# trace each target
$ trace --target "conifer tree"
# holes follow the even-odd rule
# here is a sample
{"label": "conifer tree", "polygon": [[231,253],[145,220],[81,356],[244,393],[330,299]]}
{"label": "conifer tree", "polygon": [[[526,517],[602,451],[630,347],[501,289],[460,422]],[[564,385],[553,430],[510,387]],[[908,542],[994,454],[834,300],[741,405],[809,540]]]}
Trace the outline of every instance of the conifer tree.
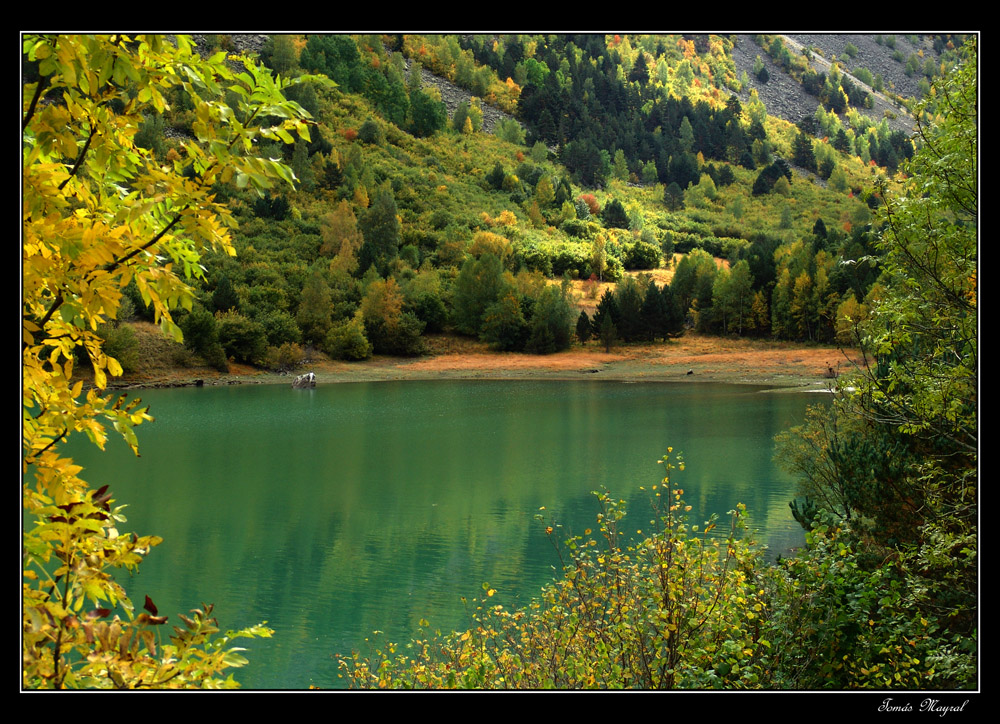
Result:
{"label": "conifer tree", "polygon": [[575,329],[576,335],[578,340],[581,344],[585,344],[592,336],[592,332],[590,319],[585,310],[581,310],[580,314],[577,321]]}
{"label": "conifer tree", "polygon": [[386,271],[389,263],[398,256],[400,240],[400,224],[397,216],[398,212],[391,186],[382,186],[375,194],[370,207],[359,222],[359,228],[364,238],[359,254],[359,269],[366,269],[372,265],[383,275]]}
{"label": "conifer tree", "polygon": [[643,291],[639,289],[639,285],[634,276],[626,276],[618,285],[615,296],[619,313],[616,325],[619,337],[626,342],[637,341],[643,337]]}

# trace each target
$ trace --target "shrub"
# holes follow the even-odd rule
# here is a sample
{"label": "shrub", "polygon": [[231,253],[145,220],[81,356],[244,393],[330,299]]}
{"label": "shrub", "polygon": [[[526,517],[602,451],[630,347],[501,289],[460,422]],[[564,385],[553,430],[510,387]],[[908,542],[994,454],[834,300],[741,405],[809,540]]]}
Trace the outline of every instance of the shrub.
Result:
{"label": "shrub", "polygon": [[590,238],[595,233],[595,225],[579,218],[577,219],[566,219],[559,227],[566,235],[582,239]]}
{"label": "shrub", "polygon": [[659,266],[661,255],[661,249],[653,244],[640,240],[626,247],[623,262],[625,269],[632,270],[639,270],[654,269]]}
{"label": "shrub", "polygon": [[417,318],[425,324],[424,333],[430,333],[441,332],[446,324],[448,315],[446,307],[438,292],[426,291],[418,294],[412,301],[408,302],[409,308]]}
{"label": "shrub", "polygon": [[578,200],[583,202],[587,207],[590,215],[595,216],[600,213],[600,205],[595,196],[591,194],[583,194],[578,197]]}
{"label": "shrub", "polygon": [[263,361],[267,345],[266,331],[262,325],[235,312],[228,312],[217,315],[217,325],[219,341],[227,355],[239,362],[251,364],[256,364]]}
{"label": "shrub", "polygon": [[403,312],[393,324],[380,319],[371,320],[366,317],[365,324],[366,334],[372,345],[373,351],[383,354],[406,356],[414,356],[424,353],[424,345],[420,336],[424,329],[425,324],[414,314],[410,312]]}
{"label": "shrub", "polygon": [[530,271],[535,271],[539,272],[545,276],[553,276],[553,266],[551,257],[542,249],[533,243],[531,244],[519,244],[516,248],[513,263],[515,267],[522,267]]}
{"label": "shrub", "polygon": [[379,124],[373,118],[369,117],[358,130],[357,138],[364,143],[371,145],[380,145],[385,142],[384,135]]}
{"label": "shrub", "polygon": [[331,358],[339,360],[358,360],[365,359],[371,356],[372,348],[366,336],[363,319],[360,311],[350,319],[335,325],[330,329],[324,340],[323,349]]}
{"label": "shrub", "polygon": [[586,277],[590,275],[590,255],[589,248],[582,244],[562,244],[551,256],[551,275],[560,277],[567,273],[577,277]]}
{"label": "shrub", "polygon": [[183,333],[185,347],[201,357],[208,364],[220,372],[228,372],[228,366],[225,352],[219,341],[216,319],[211,313],[197,304],[192,311],[179,320],[179,325]]}
{"label": "shrub", "polygon": [[485,309],[483,317],[480,335],[481,339],[486,342],[494,349],[501,351],[517,351],[523,349],[529,333],[529,327],[523,315],[520,302],[514,290],[510,290],[497,301]]}
{"label": "shrub", "polygon": [[98,334],[104,341],[104,353],[109,357],[116,359],[125,373],[135,372],[139,366],[138,342],[134,330],[126,324],[102,325],[98,330]]}
{"label": "shrub", "polygon": [[166,151],[166,142],[164,134],[164,120],[162,116],[156,113],[145,116],[134,136],[134,142],[136,146],[150,150],[158,158],[162,158]]}
{"label": "shrub", "polygon": [[868,560],[851,529],[827,513],[821,513],[807,536],[807,545],[795,558],[784,560],[778,568],[770,572],[768,586],[775,604],[765,630],[770,642],[774,685],[781,688],[810,689],[900,688],[907,689],[958,689],[976,686],[975,639],[953,641],[943,635],[943,627],[931,615],[917,611],[910,600],[913,583],[901,575],[898,563]]}
{"label": "shrub", "polygon": [[264,366],[271,370],[285,372],[290,371],[302,364],[304,357],[304,353],[300,345],[288,342],[277,347],[273,346],[269,346],[266,351],[264,362]]}
{"label": "shrub", "polygon": [[349,686],[360,688],[544,688],[733,689],[757,687],[765,682],[761,662],[769,642],[760,639],[763,603],[755,573],[760,554],[741,536],[746,520],[744,505],[731,512],[730,530],[722,537],[711,533],[718,526],[714,516],[703,526],[689,525],[681,490],[672,487],[670,477],[684,462],[663,458],[667,476],[648,492],[653,510],[649,537],[632,544],[622,526],[626,505],[605,492],[598,493],[597,537],[589,529],[560,543],[556,524],[545,528],[562,565],[563,577],[543,589],[539,598],[524,608],[509,610],[496,602],[497,591],[484,582],[485,597],[468,605],[471,628],[445,636],[420,636],[407,656],[393,645],[382,646],[367,660],[356,653],[338,662]]}
{"label": "shrub", "polygon": [[298,344],[301,340],[301,332],[293,316],[284,310],[270,310],[254,318],[266,329],[267,344],[270,346],[279,347],[285,344]]}

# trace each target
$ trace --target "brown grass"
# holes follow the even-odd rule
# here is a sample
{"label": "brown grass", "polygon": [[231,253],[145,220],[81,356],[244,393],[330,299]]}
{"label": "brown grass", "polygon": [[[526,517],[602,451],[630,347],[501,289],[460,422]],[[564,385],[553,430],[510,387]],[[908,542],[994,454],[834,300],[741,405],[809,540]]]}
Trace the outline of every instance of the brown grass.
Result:
{"label": "brown grass", "polygon": [[[815,387],[829,385],[829,369],[844,373],[860,360],[857,351],[785,342],[709,336],[689,332],[682,338],[664,343],[624,345],[614,347],[609,354],[595,340],[549,356],[494,352],[479,340],[444,334],[425,336],[427,355],[411,358],[379,356],[360,362],[334,362],[317,350],[309,350],[300,372],[315,371],[321,383],[413,379],[503,379],[526,378],[557,379],[607,379],[629,381],[711,381]],[[228,374],[217,372],[167,338],[153,324],[134,324],[140,344],[140,372],[118,381],[121,386],[164,386],[188,384],[201,379],[205,384],[262,383],[290,384],[291,377],[231,363]]]}

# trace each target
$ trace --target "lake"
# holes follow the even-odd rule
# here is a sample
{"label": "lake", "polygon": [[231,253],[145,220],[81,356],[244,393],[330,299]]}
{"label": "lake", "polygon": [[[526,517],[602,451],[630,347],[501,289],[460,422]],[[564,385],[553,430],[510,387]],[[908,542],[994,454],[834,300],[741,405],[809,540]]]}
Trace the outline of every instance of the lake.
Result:
{"label": "lake", "polygon": [[[107,483],[130,520],[122,529],[165,538],[125,585],[137,607],[148,594],[173,625],[177,614],[211,601],[223,630],[266,621],[277,632],[271,640],[246,640],[250,664],[235,675],[247,689],[294,689],[338,686],[336,654],[366,648],[365,639],[377,629],[396,642],[410,640],[421,618],[442,629],[465,628],[461,597],[477,598],[485,582],[497,590],[495,601],[510,606],[524,605],[555,573],[556,557],[543,529],[551,517],[567,535],[596,527],[594,490],[603,486],[629,502],[628,530],[649,526],[648,502],[638,487],[659,483],[667,446],[683,454],[687,469],[672,481],[684,490],[694,523],[746,503],[754,527],[775,555],[802,544],[804,537],[788,508],[795,484],[772,463],[774,434],[803,421],[806,407],[822,396],[765,392],[759,387],[715,384],[489,380],[380,382],[322,385],[309,391],[274,385],[145,390],[139,393],[157,421],[138,427],[141,457],[133,458],[122,441],[113,438],[103,454],[84,439],[71,440],[66,452],[85,468],[81,476],[95,488]],[[545,524],[534,519],[544,505]]]}

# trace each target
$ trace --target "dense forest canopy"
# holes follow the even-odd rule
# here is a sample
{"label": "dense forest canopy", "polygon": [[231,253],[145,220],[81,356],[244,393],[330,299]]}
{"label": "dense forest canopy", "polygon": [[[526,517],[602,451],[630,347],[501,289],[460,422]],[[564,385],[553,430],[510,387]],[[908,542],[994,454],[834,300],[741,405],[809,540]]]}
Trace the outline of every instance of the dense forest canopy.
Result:
{"label": "dense forest canopy", "polygon": [[[838,65],[815,79],[775,36],[277,35],[261,47],[261,59],[279,75],[322,74],[337,83],[331,90],[306,81],[291,88],[288,96],[317,119],[316,133],[288,145],[263,143],[261,151],[290,165],[298,181],[297,189],[258,195],[234,185],[215,187],[240,223],[237,260],[210,254],[188,337],[190,351],[221,369],[226,359],[284,369],[294,365],[308,346],[347,360],[380,353],[419,354],[421,336],[449,330],[486,339],[481,326],[470,325],[456,286],[465,263],[479,263],[485,251],[499,256],[504,285],[516,294],[503,305],[508,324],[531,326],[540,278],[616,282],[633,273],[674,268],[687,280],[686,254],[698,249],[726,262],[722,272],[703,266],[697,294],[684,290],[677,315],[702,332],[825,342],[850,342],[849,321],[867,315],[878,267],[871,230],[872,213],[880,202],[873,181],[891,177],[914,150],[908,135],[869,113],[848,76]],[[763,85],[736,67],[735,48],[750,45],[781,64],[816,96],[812,110],[793,124],[769,115],[756,89]],[[136,141],[163,160],[174,159],[194,120],[189,101],[178,91],[169,108],[146,116]],[[384,317],[362,302],[373,279],[394,277],[400,302]],[[955,57],[955,39],[932,37],[943,67]],[[151,315],[135,289],[127,290],[134,316]],[[529,335],[516,334],[499,345],[524,350]],[[205,36],[203,44],[233,45],[230,36]],[[343,335],[349,328],[367,337],[345,347]],[[837,91],[849,99],[844,109],[831,102]],[[479,304],[499,304],[505,295],[499,291]],[[571,306],[577,287],[564,289],[564,301]],[[317,319],[314,291],[323,299]],[[647,332],[618,339],[649,339]]]}

